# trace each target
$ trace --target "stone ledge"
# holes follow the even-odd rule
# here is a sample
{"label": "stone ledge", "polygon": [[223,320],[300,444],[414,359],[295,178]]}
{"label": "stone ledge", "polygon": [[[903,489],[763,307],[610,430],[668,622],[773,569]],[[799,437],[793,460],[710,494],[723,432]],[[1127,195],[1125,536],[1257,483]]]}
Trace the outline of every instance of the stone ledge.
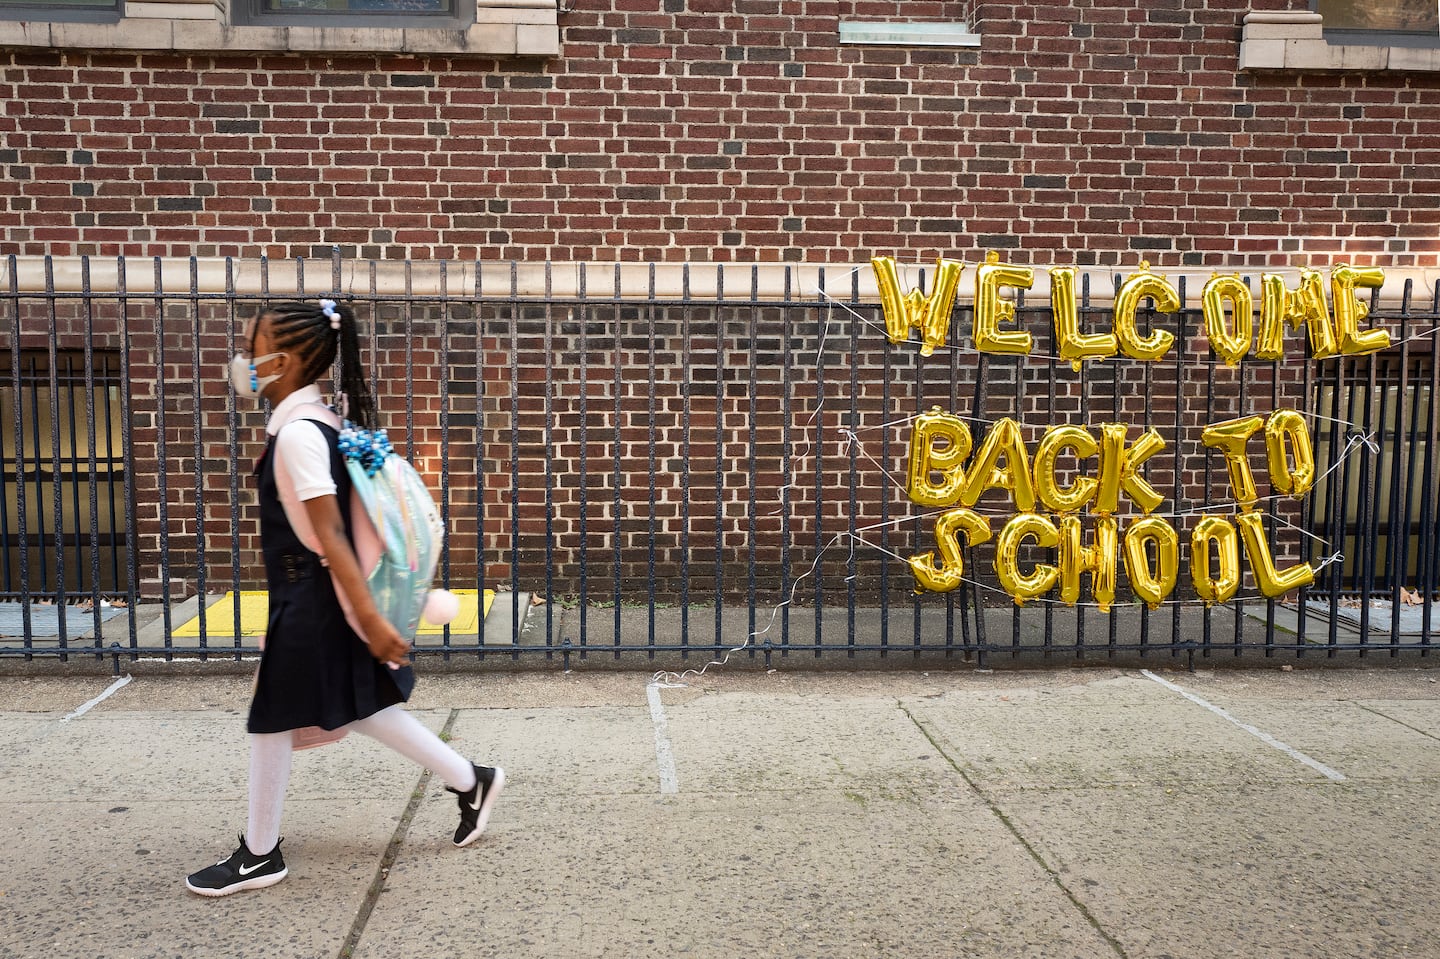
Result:
{"label": "stone ledge", "polygon": [[[527,298],[578,298],[582,285],[589,299],[614,298],[618,286],[620,299],[646,299],[653,287],[656,298],[671,300],[715,298],[723,290],[726,300],[747,301],[753,291],[763,300],[824,298],[818,291],[823,271],[825,286],[837,303],[848,300],[858,273],[858,294],[869,303],[879,297],[870,263],[690,263],[653,263],[637,262],[559,262],[515,262],[513,276],[515,296]],[[372,289],[371,260],[347,259],[341,263],[340,290],[346,296],[402,296],[408,288],[416,296],[507,297],[512,291],[512,264],[508,261],[446,261],[413,261],[376,260]],[[270,260],[264,273],[258,259],[201,257],[195,258],[160,258],[161,288],[174,298],[190,292],[192,264],[198,293],[224,293],[229,282],[238,296],[257,296],[265,290],[277,298],[299,294],[302,275],[307,296],[330,292],[334,262],[327,258]],[[10,275],[10,258],[0,259],[0,288],[29,296],[44,295],[48,284],[61,293],[82,292],[88,275],[89,289],[98,297],[114,296],[119,287],[119,268],[116,257],[55,256],[49,259],[23,254],[14,258],[15,276]],[[1415,296],[1425,298],[1440,282],[1440,267],[1387,267],[1379,301],[1386,309],[1399,307],[1407,279],[1414,282]],[[128,257],[124,284],[129,297],[154,295],[155,259],[145,257]],[[1079,267],[1064,261],[1054,263],[1094,275],[1090,304],[1104,307],[1113,304],[1112,267]],[[1208,268],[1161,266],[1153,272],[1198,291],[1215,272]],[[1049,302],[1048,263],[1034,263],[1034,285],[1026,292],[1027,302]],[[934,261],[905,257],[900,263],[903,283],[914,283],[920,269],[932,269]],[[1246,267],[1248,274],[1280,273],[1292,289],[1297,281],[1298,267]],[[956,293],[964,303],[974,298],[974,270],[965,270]],[[955,255],[972,263],[975,256]]]}
{"label": "stone ledge", "polygon": [[[560,54],[560,39],[555,0],[479,0],[475,25],[448,29],[349,27],[232,26],[221,19],[223,12],[200,17],[201,3],[143,3],[132,5],[148,16],[128,16],[116,23],[22,21],[0,19],[0,47],[38,47],[60,49],[232,52],[438,53],[500,57],[552,57]],[[174,7],[174,16],[155,16],[168,7]],[[203,5],[216,12],[214,3]]]}
{"label": "stone ledge", "polygon": [[1323,37],[1323,18],[1317,13],[1273,11],[1249,13],[1245,16],[1239,55],[1239,69],[1243,71],[1275,70],[1301,72],[1440,72],[1440,47],[1408,47],[1329,43]]}

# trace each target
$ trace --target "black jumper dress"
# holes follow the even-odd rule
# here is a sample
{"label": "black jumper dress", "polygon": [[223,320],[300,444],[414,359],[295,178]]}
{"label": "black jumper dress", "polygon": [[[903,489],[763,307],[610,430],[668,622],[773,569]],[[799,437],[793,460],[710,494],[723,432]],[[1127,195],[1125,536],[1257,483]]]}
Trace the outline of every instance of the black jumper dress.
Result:
{"label": "black jumper dress", "polygon": [[[407,700],[414,685],[414,674],[409,665],[395,671],[375,659],[346,621],[328,570],[321,564],[319,556],[303,546],[287,521],[275,480],[274,441],[272,436],[257,467],[262,543],[269,593],[269,615],[266,639],[247,725],[249,733],[275,733],[313,726],[332,730]],[[338,447],[338,433],[327,424],[314,421],[330,446],[330,466],[345,523],[347,538],[352,538],[349,510],[351,483]]]}

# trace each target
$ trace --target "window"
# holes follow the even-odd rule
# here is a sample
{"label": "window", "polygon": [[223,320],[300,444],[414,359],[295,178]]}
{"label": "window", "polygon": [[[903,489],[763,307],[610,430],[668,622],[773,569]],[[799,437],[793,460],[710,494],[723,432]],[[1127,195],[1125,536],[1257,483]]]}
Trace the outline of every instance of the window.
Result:
{"label": "window", "polygon": [[[0,502],[0,593],[10,598],[21,592],[22,580],[32,594],[53,595],[58,591],[57,565],[63,566],[67,593],[123,592],[127,585],[125,550],[125,491],[120,392],[124,383],[118,354],[94,350],[88,372],[83,351],[58,351],[54,370],[46,351],[21,351],[19,369],[13,367],[10,353],[0,354]],[[24,559],[22,564],[20,500],[24,499]]]}
{"label": "window", "polygon": [[980,38],[976,25],[976,3],[972,0],[842,0],[837,6],[839,44],[844,45],[870,45],[918,48],[929,47],[979,47]]}
{"label": "window", "polygon": [[454,28],[475,21],[475,0],[237,0],[233,7],[234,22],[255,25],[330,27],[335,26],[357,27]]}
{"label": "window", "polygon": [[440,53],[501,58],[558,56],[561,52],[557,0],[162,0],[0,0],[0,47],[109,50],[308,52],[375,52]]}
{"label": "window", "polygon": [[[1343,590],[1359,590],[1367,579],[1372,588],[1387,589],[1397,585],[1415,588],[1426,571],[1425,494],[1435,459],[1427,435],[1440,404],[1440,396],[1432,397],[1433,361],[1428,355],[1412,355],[1404,365],[1398,351],[1390,349],[1360,361],[1317,363],[1321,370],[1315,389],[1315,414],[1331,418],[1315,426],[1315,463],[1324,472],[1311,494],[1315,507],[1313,532],[1335,543],[1344,560],[1325,575],[1339,575]],[[1345,445],[1364,432],[1333,423],[1334,419],[1366,425],[1375,431],[1382,452],[1368,455],[1360,448],[1350,458],[1343,455]],[[1331,470],[1332,457],[1344,464]]]}
{"label": "window", "polygon": [[65,22],[88,22],[111,23],[118,22],[121,16],[121,0],[39,0],[20,2],[14,0],[0,0],[0,18],[18,20],[39,20]]}
{"label": "window", "polygon": [[1325,39],[1333,43],[1429,46],[1440,42],[1440,5],[1434,0],[1315,0],[1315,10],[1323,16]]}

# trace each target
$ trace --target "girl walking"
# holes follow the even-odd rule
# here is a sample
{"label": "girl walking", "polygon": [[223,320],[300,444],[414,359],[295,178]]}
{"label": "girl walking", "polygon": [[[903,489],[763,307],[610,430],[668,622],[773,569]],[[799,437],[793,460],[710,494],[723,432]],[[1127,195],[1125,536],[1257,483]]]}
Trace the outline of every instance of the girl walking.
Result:
{"label": "girl walking", "polygon": [[[350,480],[317,383],[340,354],[343,392],[351,421],[369,429],[374,413],[359,355],[359,339],[350,309],[323,299],[318,306],[286,302],[266,310],[247,324],[241,352],[230,361],[230,378],[238,395],[262,397],[272,404],[266,451],[257,468],[262,544],[268,584],[269,622],[247,726],[250,740],[249,809],[245,833],[232,856],[187,877],[186,888],[202,896],[218,896],[274,885],[289,873],[280,850],[280,821],[297,732],[311,728],[365,734],[439,775],[458,799],[460,821],[453,838],[455,846],[467,846],[481,835],[506,778],[501,768],[476,765],[458,754],[401,707],[414,687],[414,675],[408,663],[409,642],[377,610],[353,546],[349,520]],[[318,553],[304,547],[282,504],[280,483],[289,483],[319,546]],[[358,632],[348,624],[335,586],[347,597]]]}

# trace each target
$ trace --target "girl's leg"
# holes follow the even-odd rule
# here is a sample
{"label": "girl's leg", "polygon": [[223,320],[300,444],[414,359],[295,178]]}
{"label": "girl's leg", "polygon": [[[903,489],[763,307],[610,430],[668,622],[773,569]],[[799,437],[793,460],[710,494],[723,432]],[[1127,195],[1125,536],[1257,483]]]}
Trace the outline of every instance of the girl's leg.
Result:
{"label": "girl's leg", "polygon": [[394,705],[349,725],[351,729],[379,742],[418,764],[435,772],[456,792],[467,792],[474,789],[477,782],[474,765],[450,747],[399,705]]}
{"label": "girl's leg", "polygon": [[244,842],[253,854],[263,855],[274,849],[278,842],[285,793],[291,768],[292,747],[292,732],[250,735],[249,811]]}

